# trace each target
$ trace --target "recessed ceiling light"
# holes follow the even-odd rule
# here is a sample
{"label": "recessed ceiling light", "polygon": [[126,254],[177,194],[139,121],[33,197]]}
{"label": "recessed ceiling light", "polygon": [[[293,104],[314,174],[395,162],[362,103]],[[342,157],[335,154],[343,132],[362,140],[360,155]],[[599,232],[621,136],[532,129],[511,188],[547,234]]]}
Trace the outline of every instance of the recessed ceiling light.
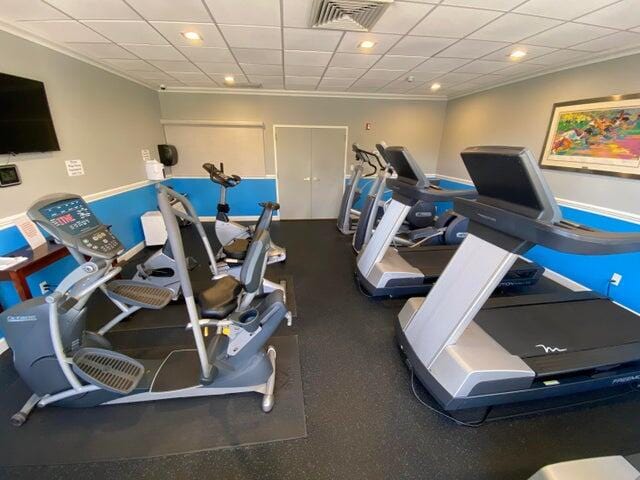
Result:
{"label": "recessed ceiling light", "polygon": [[436,91],[440,89],[441,88],[441,84],[437,83],[433,83],[430,88],[432,91]]}
{"label": "recessed ceiling light", "polygon": [[201,41],[202,39],[201,35],[197,32],[193,31],[189,31],[185,32],[182,32],[182,34],[187,40],[196,41]]}
{"label": "recessed ceiling light", "polygon": [[510,55],[510,57],[511,59],[518,60],[526,56],[527,54],[528,53],[524,50],[520,49],[515,49],[517,50],[512,51]]}
{"label": "recessed ceiling light", "polygon": [[224,77],[224,82],[229,85],[234,84],[235,81],[234,76],[230,75],[228,75]]}
{"label": "recessed ceiling light", "polygon": [[371,49],[375,44],[375,42],[369,40],[365,40],[359,44],[359,48],[364,49]]}

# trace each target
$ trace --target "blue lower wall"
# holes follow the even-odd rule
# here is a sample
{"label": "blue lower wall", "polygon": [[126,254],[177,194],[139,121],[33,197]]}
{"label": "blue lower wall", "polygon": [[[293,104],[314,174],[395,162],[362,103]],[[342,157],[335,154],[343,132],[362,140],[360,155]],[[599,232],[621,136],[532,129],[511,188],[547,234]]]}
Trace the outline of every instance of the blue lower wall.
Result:
{"label": "blue lower wall", "polygon": [[[528,252],[526,257],[538,263],[543,266],[610,298],[640,313],[640,253],[596,256],[565,254],[538,245]],[[620,232],[640,232],[640,225],[604,215],[568,207],[561,206],[562,213],[567,220],[605,231]],[[442,179],[440,185],[444,188],[451,189],[474,188],[468,185],[450,180]],[[623,276],[622,281],[618,287],[610,286],[610,279],[615,272]]]}
{"label": "blue lower wall", "polygon": [[[277,197],[276,180],[268,178],[262,179],[250,179],[245,179],[237,186],[227,190],[227,202],[230,207],[229,216],[255,216],[261,213],[260,202],[269,201],[276,201]],[[206,178],[175,178],[167,181],[170,186],[178,192],[187,195],[200,216],[215,216],[217,212],[217,206],[219,198],[220,187]]]}

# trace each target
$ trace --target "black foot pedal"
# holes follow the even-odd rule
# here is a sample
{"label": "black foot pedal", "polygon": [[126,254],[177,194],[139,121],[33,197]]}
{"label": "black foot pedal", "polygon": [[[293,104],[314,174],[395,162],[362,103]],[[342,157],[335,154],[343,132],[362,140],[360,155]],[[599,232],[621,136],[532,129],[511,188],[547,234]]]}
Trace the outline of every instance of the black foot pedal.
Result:
{"label": "black foot pedal", "polygon": [[165,307],[171,300],[174,294],[173,291],[167,288],[153,285],[149,283],[130,280],[114,280],[106,285],[107,290],[109,297],[122,302],[128,305],[151,309],[160,309]]}
{"label": "black foot pedal", "polygon": [[122,394],[129,394],[138,384],[142,378],[145,370],[144,366],[138,361],[120,353],[98,348],[80,348],[73,357],[73,369],[75,373],[88,383],[98,386],[106,390]]}

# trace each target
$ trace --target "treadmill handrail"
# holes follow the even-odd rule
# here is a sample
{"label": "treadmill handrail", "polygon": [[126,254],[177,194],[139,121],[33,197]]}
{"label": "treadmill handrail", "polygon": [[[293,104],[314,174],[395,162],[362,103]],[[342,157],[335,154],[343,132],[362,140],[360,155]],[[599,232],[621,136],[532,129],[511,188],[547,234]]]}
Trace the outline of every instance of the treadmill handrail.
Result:
{"label": "treadmill handrail", "polygon": [[607,232],[588,228],[568,222],[549,223],[478,201],[457,197],[454,201],[454,211],[459,214],[468,217],[471,223],[477,223],[516,238],[553,249],[561,252],[586,255],[603,255],[635,252],[640,251],[640,233],[626,232]]}
{"label": "treadmill handrail", "polygon": [[394,198],[398,194],[400,197],[411,198],[417,201],[420,200],[427,202],[441,202],[450,201],[456,198],[477,198],[477,191],[474,189],[461,189],[453,190],[443,189],[439,186],[429,185],[425,188],[421,188],[403,181],[399,178],[389,178],[386,182],[386,187],[392,190]]}

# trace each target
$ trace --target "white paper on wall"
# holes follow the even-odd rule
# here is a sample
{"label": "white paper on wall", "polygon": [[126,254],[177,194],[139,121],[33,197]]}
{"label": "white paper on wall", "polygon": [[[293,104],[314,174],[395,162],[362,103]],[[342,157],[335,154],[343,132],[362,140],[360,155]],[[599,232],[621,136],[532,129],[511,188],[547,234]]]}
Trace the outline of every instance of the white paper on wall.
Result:
{"label": "white paper on wall", "polygon": [[85,174],[82,162],[81,160],[66,160],[65,162],[68,175],[72,177],[75,176],[81,176]]}

